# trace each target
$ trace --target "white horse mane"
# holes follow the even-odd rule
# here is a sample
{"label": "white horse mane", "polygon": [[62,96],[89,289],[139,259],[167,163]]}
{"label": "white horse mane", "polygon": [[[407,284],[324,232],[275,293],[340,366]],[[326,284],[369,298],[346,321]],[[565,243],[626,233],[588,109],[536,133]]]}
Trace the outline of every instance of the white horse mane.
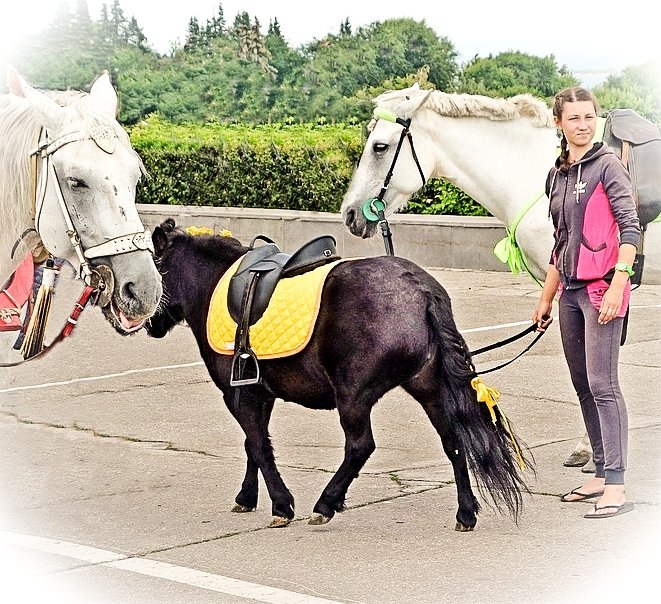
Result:
{"label": "white horse mane", "polygon": [[[32,190],[32,179],[30,163],[30,153],[36,148],[43,118],[27,99],[11,94],[0,95],[0,182],[2,186],[0,193],[0,214],[3,218],[3,233],[13,233],[15,225],[24,223],[31,211],[32,201],[26,202],[25,196]],[[49,137],[53,139],[72,130],[89,131],[93,122],[100,122],[111,127],[123,145],[132,151],[143,173],[145,172],[142,161],[132,148],[126,132],[115,119],[109,120],[107,115],[97,111],[90,101],[88,93],[73,91],[42,91],[64,108],[62,114],[64,118],[61,126],[58,130],[49,132]]]}
{"label": "white horse mane", "polygon": [[529,118],[536,127],[554,128],[554,123],[551,110],[543,101],[530,94],[519,94],[508,99],[498,98],[492,98],[480,95],[462,94],[449,94],[437,90],[429,91],[415,87],[383,93],[374,100],[376,106],[382,106],[392,111],[401,117],[408,118],[421,107],[428,108],[443,116],[454,117],[482,117],[494,121],[505,121],[520,118]]}

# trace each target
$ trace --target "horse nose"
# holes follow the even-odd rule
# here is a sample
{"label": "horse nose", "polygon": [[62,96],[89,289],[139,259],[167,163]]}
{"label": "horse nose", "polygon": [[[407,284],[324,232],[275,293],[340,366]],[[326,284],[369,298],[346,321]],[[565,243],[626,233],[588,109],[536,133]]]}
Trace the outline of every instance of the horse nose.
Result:
{"label": "horse nose", "polygon": [[124,299],[131,302],[135,303],[139,302],[140,297],[137,292],[135,283],[131,281],[124,283],[121,289],[121,294]]}
{"label": "horse nose", "polygon": [[127,281],[122,285],[120,290],[122,299],[126,308],[131,310],[137,315],[151,314],[160,297],[162,290],[152,292],[140,287],[139,285],[132,281]]}
{"label": "horse nose", "polygon": [[346,212],[345,225],[347,226],[351,226],[351,225],[354,221],[355,215],[355,211],[352,209],[348,209]]}

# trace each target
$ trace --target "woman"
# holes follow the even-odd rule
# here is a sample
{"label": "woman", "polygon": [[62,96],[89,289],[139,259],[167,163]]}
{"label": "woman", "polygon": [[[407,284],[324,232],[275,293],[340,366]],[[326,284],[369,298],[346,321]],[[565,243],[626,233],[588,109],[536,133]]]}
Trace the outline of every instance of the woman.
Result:
{"label": "woman", "polygon": [[551,314],[553,299],[559,293],[559,318],[563,349],[592,446],[596,473],[586,483],[561,497],[563,503],[597,499],[586,518],[607,518],[631,511],[634,505],[626,501],[624,477],[627,463],[628,423],[626,405],[617,379],[620,340],[631,288],[630,278],[640,236],[640,227],[633,199],[631,182],[627,171],[613,151],[600,143],[592,144],[597,122],[598,106],[595,97],[585,89],[574,87],[560,91],[555,97],[553,112],[557,127],[562,131],[561,154],[548,176],[546,186],[555,232],[555,242],[541,297],[533,316],[541,331],[545,328],[544,317]]}

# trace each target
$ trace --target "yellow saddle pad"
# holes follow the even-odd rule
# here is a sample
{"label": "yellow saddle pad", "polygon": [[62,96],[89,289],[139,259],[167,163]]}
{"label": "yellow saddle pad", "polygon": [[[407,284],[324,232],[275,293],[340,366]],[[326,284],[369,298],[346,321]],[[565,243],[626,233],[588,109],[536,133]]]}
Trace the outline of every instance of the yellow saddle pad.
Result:
{"label": "yellow saddle pad", "polygon": [[[262,317],[249,328],[249,344],[257,358],[270,359],[292,355],[303,350],[311,338],[319,309],[323,285],[328,274],[337,264],[349,259],[340,259],[308,272],[292,277],[281,279],[277,284],[268,307]],[[242,258],[238,259],[219,281],[212,296],[207,319],[207,336],[209,344],[218,354],[233,355],[237,325],[229,313],[227,302],[230,280],[237,270]]]}

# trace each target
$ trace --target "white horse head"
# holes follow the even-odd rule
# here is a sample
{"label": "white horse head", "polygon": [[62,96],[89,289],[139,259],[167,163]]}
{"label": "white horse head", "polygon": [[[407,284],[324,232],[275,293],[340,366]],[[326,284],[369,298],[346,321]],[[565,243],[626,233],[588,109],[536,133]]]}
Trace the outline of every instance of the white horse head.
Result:
{"label": "white horse head", "polygon": [[[529,95],[520,95],[507,100],[464,94],[448,94],[438,91],[424,91],[415,86],[406,89],[388,92],[375,99],[376,106],[387,110],[401,120],[375,119],[370,125],[371,131],[359,163],[344,198],[341,210],[345,222],[353,234],[366,238],[375,235],[377,223],[366,218],[363,207],[367,200],[376,196],[382,188],[389,169],[393,168],[392,177],[383,196],[387,215],[405,206],[411,195],[424,185],[423,178],[444,178],[464,191],[507,225],[511,225],[522,205],[543,195],[543,187],[546,175],[555,158],[557,140],[551,113],[545,104]],[[552,246],[552,225],[546,218],[547,203],[537,203],[520,227],[529,226],[533,213],[535,225],[520,239],[521,246],[531,258],[531,271],[539,278],[543,278]],[[393,167],[393,159],[407,119],[411,138],[405,138]]]}
{"label": "white horse head", "polygon": [[[553,227],[548,215],[548,201],[544,193],[545,179],[558,154],[556,131],[550,110],[543,101],[525,93],[505,100],[475,95],[423,91],[417,85],[410,88],[385,93],[374,100],[381,118],[370,122],[370,133],[359,163],[344,197],[341,210],[345,223],[353,234],[365,238],[373,236],[377,231],[373,200],[380,195],[387,215],[405,206],[411,195],[423,186],[424,179],[444,178],[463,190],[503,223],[515,236],[518,247],[523,253],[525,268],[538,280],[543,279],[549,262],[553,241]],[[661,223],[650,223],[646,233],[644,283],[661,283]],[[393,174],[384,188],[390,169]],[[399,155],[394,159],[401,140]],[[407,128],[412,138],[406,137]]]}
{"label": "white horse head", "polygon": [[98,299],[105,315],[119,333],[134,332],[155,311],[162,293],[161,279],[153,261],[150,236],[142,224],[135,205],[136,186],[144,170],[141,160],[131,146],[128,136],[116,120],[117,96],[107,73],[102,74],[94,83],[89,93],[44,93],[33,88],[11,67],[8,72],[9,94],[0,96],[0,214],[3,218],[3,227],[0,233],[0,283],[4,282],[27,253],[41,242],[51,255],[67,259],[89,283],[103,281],[107,291]]}

